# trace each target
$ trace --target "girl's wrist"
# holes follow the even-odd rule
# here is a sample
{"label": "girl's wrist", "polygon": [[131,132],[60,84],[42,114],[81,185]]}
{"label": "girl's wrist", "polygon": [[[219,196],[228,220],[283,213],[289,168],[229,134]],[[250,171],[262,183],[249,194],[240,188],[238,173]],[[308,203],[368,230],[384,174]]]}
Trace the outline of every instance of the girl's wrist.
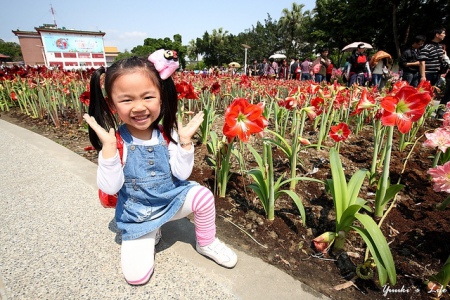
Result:
{"label": "girl's wrist", "polygon": [[182,147],[189,146],[187,145],[192,146],[193,146],[193,142],[190,140],[180,140],[179,143],[180,146]]}

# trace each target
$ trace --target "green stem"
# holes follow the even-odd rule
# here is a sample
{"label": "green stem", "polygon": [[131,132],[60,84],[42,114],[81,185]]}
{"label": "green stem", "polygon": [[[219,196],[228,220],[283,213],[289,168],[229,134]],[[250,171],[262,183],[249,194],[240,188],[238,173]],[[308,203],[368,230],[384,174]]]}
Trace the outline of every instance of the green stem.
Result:
{"label": "green stem", "polygon": [[272,151],[271,147],[269,143],[268,143],[264,146],[267,147],[267,156],[268,172],[267,177],[268,175],[269,185],[269,193],[268,214],[268,220],[270,221],[274,220],[274,205],[275,201],[274,190],[274,173],[273,166]]}
{"label": "green stem", "polygon": [[400,133],[402,134],[400,134],[399,147],[400,151],[403,151],[406,146],[405,145],[405,134]]}
{"label": "green stem", "polygon": [[381,124],[380,120],[376,121],[376,125],[374,128],[374,148],[372,160],[370,175],[371,178],[374,178],[376,173],[376,170],[377,162],[380,140],[378,139],[380,132]]}
{"label": "green stem", "polygon": [[379,191],[380,195],[376,198],[375,205],[375,217],[382,217],[385,204],[383,205],[381,204],[384,200],[388,186],[390,163],[392,148],[393,134],[394,130],[394,126],[390,126],[388,129],[388,136],[386,142],[386,149],[384,161],[383,171],[381,181],[381,186],[379,187]]}
{"label": "green stem", "polygon": [[435,168],[437,165],[439,161],[442,151],[438,149],[433,161],[432,166],[432,168]]}
{"label": "green stem", "polygon": [[[296,118],[295,129],[294,134],[292,137],[292,151],[290,159],[291,169],[291,178],[297,177],[296,176],[297,160],[298,153],[299,135],[300,125],[300,121],[298,117],[298,111],[295,112]],[[297,185],[298,181],[299,180],[292,180],[290,183],[290,190],[295,190],[295,186]]]}
{"label": "green stem", "polygon": [[227,144],[227,151],[225,156],[223,160],[222,161],[222,167],[220,171],[220,177],[219,196],[221,197],[225,197],[226,195],[226,190],[229,176],[230,164],[230,159],[234,141],[231,141],[231,142]]}
{"label": "green stem", "polygon": [[342,230],[340,231],[339,231],[335,238],[333,248],[336,250],[342,250],[344,246],[346,236],[346,232]]}

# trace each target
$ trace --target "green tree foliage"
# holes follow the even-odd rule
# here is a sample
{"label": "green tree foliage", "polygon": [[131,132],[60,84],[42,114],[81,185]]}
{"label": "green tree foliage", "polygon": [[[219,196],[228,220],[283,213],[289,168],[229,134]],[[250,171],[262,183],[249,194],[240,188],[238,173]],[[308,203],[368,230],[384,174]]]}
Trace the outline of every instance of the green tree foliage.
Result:
{"label": "green tree foliage", "polygon": [[305,40],[306,36],[306,32],[305,29],[309,26],[306,26],[310,19],[310,11],[302,12],[304,5],[295,3],[295,1],[292,5],[292,11],[285,7],[282,11],[282,16],[278,22],[279,30],[279,35],[283,37],[281,41],[284,49],[285,49],[285,54],[289,57],[296,57],[300,56],[302,48],[308,45]]}
{"label": "green tree foliage", "polygon": [[[414,37],[419,34],[426,34],[434,28],[443,27],[450,30],[450,5],[448,0],[387,0],[368,0],[363,3],[357,0],[342,1],[338,0],[317,0],[312,22],[311,40],[320,45],[326,45],[330,48],[334,48],[338,51],[351,42],[360,41],[371,43],[377,51],[381,49],[390,53],[396,58],[404,48],[410,45]],[[448,39],[443,42],[450,43]]]}
{"label": "green tree foliage", "polygon": [[[236,35],[231,34],[224,28],[214,29],[210,32],[206,31],[203,36],[189,42],[187,46],[182,46],[181,36],[175,34],[173,42],[169,39],[146,39],[143,45],[133,48],[132,54],[144,55],[161,48],[169,48],[177,50],[184,66],[186,57],[193,61],[202,60],[206,66],[222,66],[234,60],[244,66],[245,51],[242,43],[251,46],[247,51],[248,64],[255,59],[259,61],[279,51],[289,57],[296,56],[302,59],[306,57],[314,57],[320,48],[327,47],[330,51],[329,55],[333,60],[335,65],[339,62],[344,63],[342,57],[348,55],[341,52],[342,48],[348,44],[357,41],[362,41],[372,44],[374,51],[383,50],[391,54],[394,59],[398,57],[403,49],[411,44],[414,37],[419,34],[426,34],[434,28],[443,27],[450,33],[450,2],[446,0],[367,0],[363,2],[359,0],[316,0],[316,7],[311,11],[303,11],[304,5],[293,2],[291,8],[280,8],[281,14],[280,20],[275,20],[267,13],[267,18]],[[450,46],[450,36],[443,41]]]}
{"label": "green tree foliage", "polygon": [[147,56],[151,53],[157,50],[162,49],[168,49],[177,51],[178,56],[181,68],[184,68],[186,64],[187,46],[182,46],[182,39],[181,35],[177,34],[173,36],[173,41],[167,37],[163,39],[146,38],[143,45],[135,46],[131,51],[132,55],[141,56]]}
{"label": "green tree foliage", "polygon": [[19,61],[23,60],[20,45],[14,42],[5,42],[4,40],[0,39],[0,53],[10,57],[10,61]]}

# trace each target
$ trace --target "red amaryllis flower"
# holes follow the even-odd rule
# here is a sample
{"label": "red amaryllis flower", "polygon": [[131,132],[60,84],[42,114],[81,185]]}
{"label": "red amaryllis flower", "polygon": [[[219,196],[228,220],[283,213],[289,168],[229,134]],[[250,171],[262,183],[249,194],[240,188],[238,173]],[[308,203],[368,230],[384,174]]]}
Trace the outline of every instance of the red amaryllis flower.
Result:
{"label": "red amaryllis flower", "polygon": [[422,80],[417,87],[417,91],[420,93],[426,92],[429,93],[431,98],[435,97],[434,96],[434,89],[430,82],[431,81],[423,80]]}
{"label": "red amaryllis flower", "polygon": [[400,132],[404,134],[408,132],[411,128],[413,123],[420,119],[424,113],[426,107],[431,100],[430,94],[424,92],[420,93],[413,86],[404,86],[394,95],[388,95],[381,100],[381,107],[384,109],[381,120],[383,125],[388,126],[397,126]]}
{"label": "red amaryllis flower", "polygon": [[409,85],[407,81],[398,81],[396,82],[395,82],[393,86],[392,91],[394,93],[398,92],[400,89],[406,86],[410,86]]}
{"label": "red amaryllis flower", "polygon": [[314,94],[320,89],[320,85],[317,83],[310,81],[307,88],[307,92],[310,94]]}
{"label": "red amaryllis flower", "polygon": [[315,108],[315,112],[317,115],[321,115],[323,111],[324,103],[324,99],[319,97],[316,97],[311,100],[311,105]]}
{"label": "red amaryllis flower", "polygon": [[339,91],[333,101],[332,104],[335,109],[348,109],[350,100],[349,102],[350,96],[349,98],[348,90],[346,91]]}
{"label": "red amaryllis flower", "polygon": [[178,99],[199,99],[197,94],[192,84],[185,81],[181,81],[180,83],[176,84],[176,90],[178,94],[179,92]]}
{"label": "red amaryllis flower", "polygon": [[283,100],[278,101],[278,105],[281,107],[284,107],[289,110],[293,110],[297,105],[297,103],[298,103],[294,97],[287,97]]}
{"label": "red amaryllis flower", "polygon": [[262,132],[269,123],[263,115],[264,103],[251,104],[244,98],[236,98],[225,111],[225,123],[223,128],[223,132],[230,142],[236,135],[242,142],[247,142],[251,134]]}
{"label": "red amaryllis flower", "polygon": [[330,131],[329,135],[334,141],[338,142],[346,140],[351,132],[349,129],[347,124],[343,122],[342,122],[338,124],[338,125],[330,127]]}
{"label": "red amaryllis flower", "polygon": [[242,75],[240,79],[240,86],[245,88],[246,87],[250,87],[251,85],[250,81],[248,76],[244,75]]}
{"label": "red amaryllis flower", "polygon": [[17,99],[17,96],[15,92],[11,92],[10,96],[13,101],[17,101],[18,97]]}
{"label": "red amaryllis flower", "polygon": [[370,94],[368,92],[366,88],[364,88],[361,94],[360,100],[358,102],[356,106],[355,111],[352,112],[351,115],[356,115],[361,113],[364,109],[368,109],[374,107],[375,105],[375,101],[374,97]]}
{"label": "red amaryllis flower", "polygon": [[220,92],[221,86],[218,82],[215,82],[215,84],[214,82],[210,88],[210,92],[213,94],[218,94]]}
{"label": "red amaryllis flower", "polygon": [[79,98],[82,103],[88,106],[89,106],[90,102],[90,92],[88,91],[83,92],[80,96],[80,98]]}

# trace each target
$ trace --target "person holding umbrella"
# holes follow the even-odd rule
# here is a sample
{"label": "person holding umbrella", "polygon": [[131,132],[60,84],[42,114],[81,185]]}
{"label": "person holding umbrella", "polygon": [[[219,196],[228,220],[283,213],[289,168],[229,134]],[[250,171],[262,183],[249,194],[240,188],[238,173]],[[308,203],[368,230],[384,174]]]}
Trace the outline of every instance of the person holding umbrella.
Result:
{"label": "person holding umbrella", "polygon": [[349,63],[346,74],[346,78],[348,79],[348,87],[355,83],[359,85],[364,85],[366,80],[364,72],[367,72],[368,80],[370,80],[372,75],[371,76],[371,71],[369,65],[369,61],[365,53],[365,49],[366,47],[364,43],[359,43],[356,50],[349,58]]}

